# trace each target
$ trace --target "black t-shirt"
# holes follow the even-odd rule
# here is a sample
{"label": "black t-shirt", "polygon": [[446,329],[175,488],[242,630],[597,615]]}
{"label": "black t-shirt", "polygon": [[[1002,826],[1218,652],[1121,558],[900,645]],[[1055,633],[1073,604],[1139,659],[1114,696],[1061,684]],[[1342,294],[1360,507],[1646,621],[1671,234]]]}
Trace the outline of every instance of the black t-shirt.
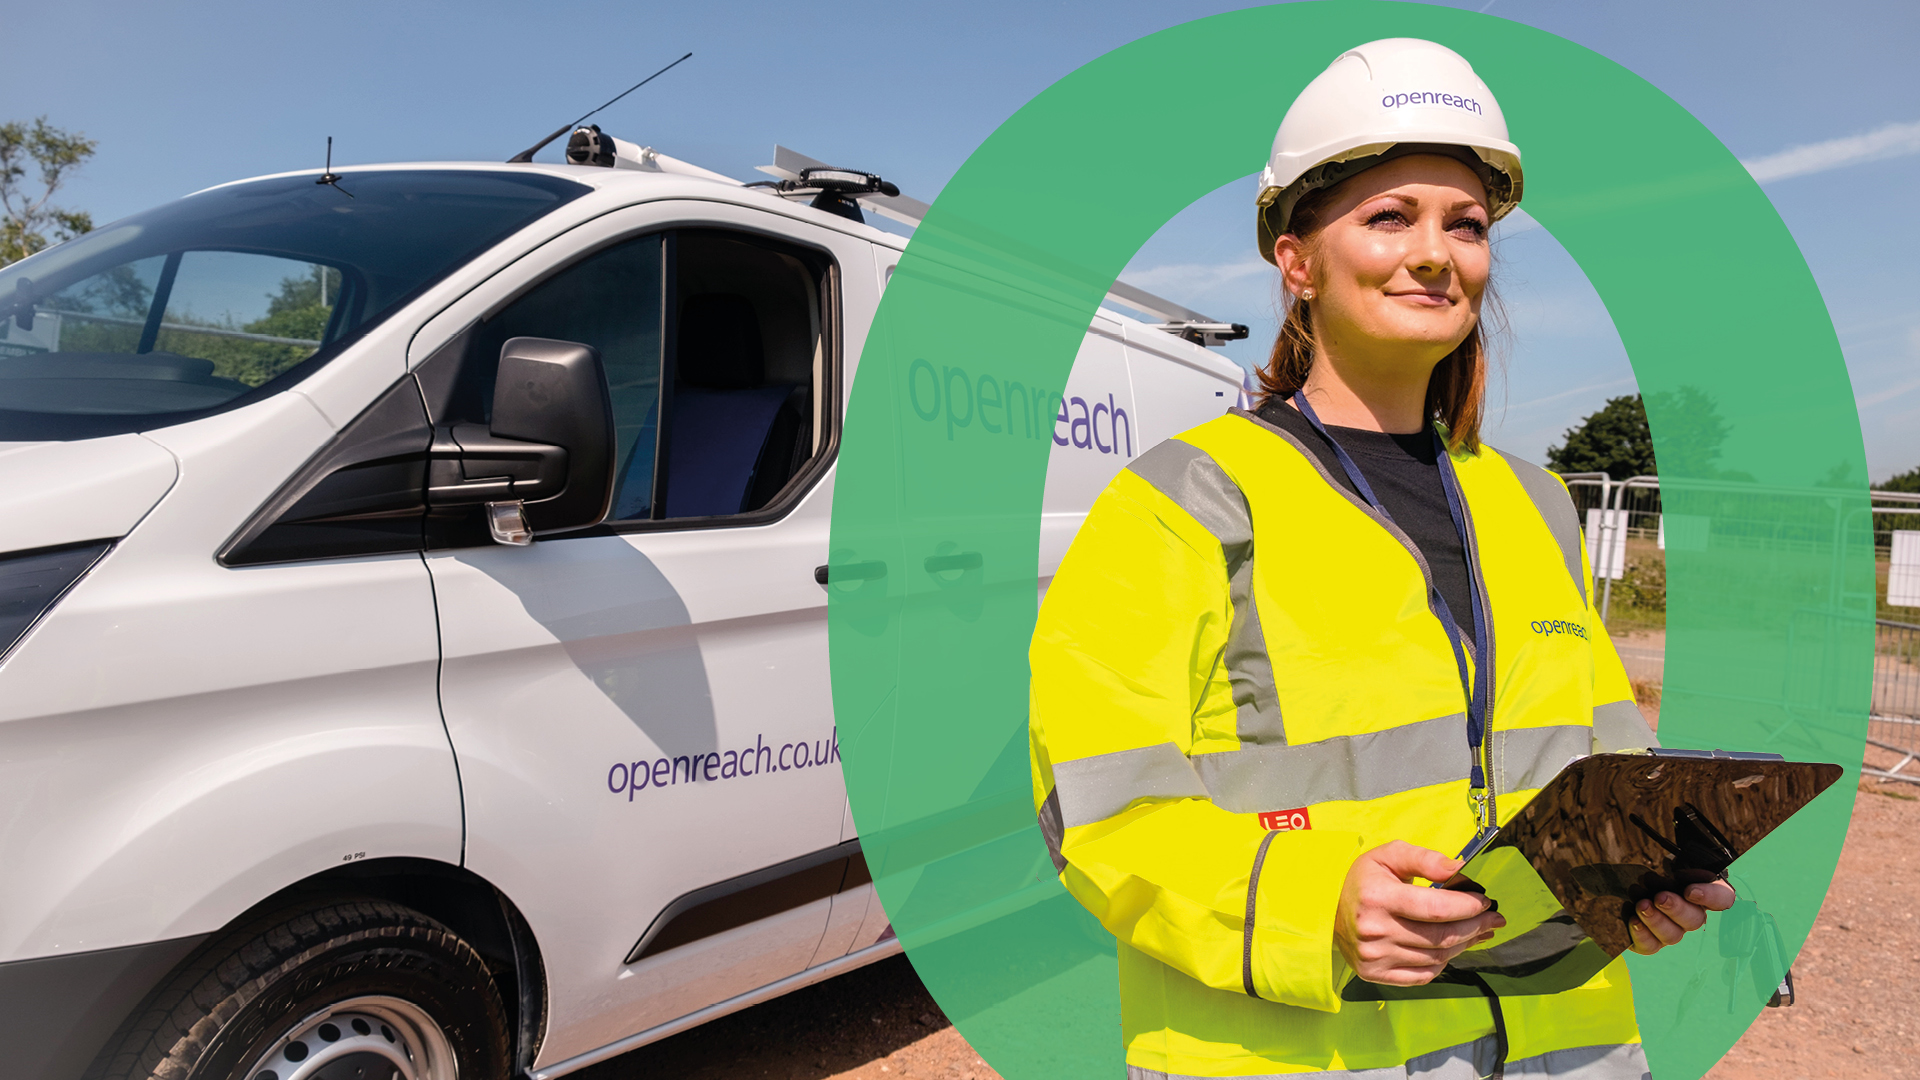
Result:
{"label": "black t-shirt", "polygon": [[[1471,641],[1472,619],[1470,572],[1462,542],[1453,522],[1439,469],[1436,444],[1432,433],[1394,434],[1328,425],[1328,430],[1352,458],[1395,524],[1414,542],[1427,562],[1436,585],[1457,623]],[[1275,401],[1261,408],[1256,416],[1296,437],[1318,460],[1335,482],[1359,497],[1330,444],[1301,413],[1286,403]]]}

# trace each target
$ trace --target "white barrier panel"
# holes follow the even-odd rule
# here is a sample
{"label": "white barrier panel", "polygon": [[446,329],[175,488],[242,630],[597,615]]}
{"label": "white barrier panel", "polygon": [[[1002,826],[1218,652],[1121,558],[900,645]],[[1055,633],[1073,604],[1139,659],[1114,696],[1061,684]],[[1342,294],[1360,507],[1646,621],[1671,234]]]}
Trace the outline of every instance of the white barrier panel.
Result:
{"label": "white barrier panel", "polygon": [[[1593,508],[1586,510],[1586,526],[1585,533],[1588,557],[1596,577],[1618,579],[1624,576],[1628,514],[1625,510],[1603,510]],[[1607,550],[1603,559],[1601,548],[1603,531]],[[1602,519],[1603,512],[1605,516],[1604,525]]]}
{"label": "white barrier panel", "polygon": [[1892,549],[1886,602],[1891,606],[1920,607],[1920,531],[1901,531],[1892,532]]}

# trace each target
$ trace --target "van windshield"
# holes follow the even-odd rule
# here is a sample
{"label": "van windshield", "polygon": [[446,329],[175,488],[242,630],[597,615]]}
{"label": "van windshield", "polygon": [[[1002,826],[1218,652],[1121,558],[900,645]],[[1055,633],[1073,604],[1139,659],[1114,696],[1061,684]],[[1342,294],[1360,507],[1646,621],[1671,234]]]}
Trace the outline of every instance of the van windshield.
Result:
{"label": "van windshield", "polygon": [[159,428],[245,404],[299,381],[418,293],[505,236],[589,190],[583,185],[537,173],[413,170],[346,172],[335,186],[304,176],[260,180],[202,192],[114,223],[0,270],[0,441],[76,439]]}

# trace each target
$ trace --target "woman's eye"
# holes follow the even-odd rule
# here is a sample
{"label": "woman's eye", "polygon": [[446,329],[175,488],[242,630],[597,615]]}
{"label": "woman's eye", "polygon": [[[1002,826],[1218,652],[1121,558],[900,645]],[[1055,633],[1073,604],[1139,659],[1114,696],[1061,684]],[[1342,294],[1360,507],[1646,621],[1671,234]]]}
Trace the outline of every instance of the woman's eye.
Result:
{"label": "woman's eye", "polygon": [[1464,232],[1477,239],[1485,237],[1489,230],[1487,224],[1474,218],[1466,218],[1456,222],[1449,226],[1449,231]]}
{"label": "woman's eye", "polygon": [[1370,227],[1385,225],[1403,226],[1407,225],[1407,219],[1401,211],[1392,209],[1384,209],[1372,214],[1365,223]]}

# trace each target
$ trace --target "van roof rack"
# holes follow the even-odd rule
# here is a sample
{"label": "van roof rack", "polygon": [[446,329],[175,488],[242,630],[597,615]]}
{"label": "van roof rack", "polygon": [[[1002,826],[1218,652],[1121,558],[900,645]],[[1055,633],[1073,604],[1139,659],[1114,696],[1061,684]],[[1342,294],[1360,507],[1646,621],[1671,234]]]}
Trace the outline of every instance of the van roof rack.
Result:
{"label": "van roof rack", "polygon": [[[1218,346],[1228,341],[1245,339],[1250,332],[1245,324],[1223,322],[1124,282],[1116,281],[1106,299],[1165,320],[1153,327],[1202,346]],[[799,187],[810,177],[819,177],[823,171],[844,172],[884,183],[871,174],[840,170],[784,146],[776,145],[773,164],[756,167],[759,171],[796,185],[793,192],[797,194],[818,189]],[[928,204],[896,193],[895,189],[887,192],[856,194],[854,199],[860,206],[911,227],[918,227],[929,208]]]}
{"label": "van roof rack", "polygon": [[[924,218],[929,204],[898,194],[898,188],[870,173],[833,166],[776,144],[773,164],[755,167],[758,171],[776,178],[775,190],[783,194],[802,194],[822,190],[822,184],[831,181],[836,187],[844,185],[843,196],[861,207],[911,227],[917,227]],[[856,190],[862,180],[872,182],[865,190]]]}
{"label": "van roof rack", "polygon": [[1250,335],[1249,327],[1245,324],[1187,320],[1177,320],[1170,322],[1151,325],[1155,328],[1203,346],[1219,346],[1229,341],[1244,340]]}
{"label": "van roof rack", "polygon": [[[775,194],[788,197],[811,197],[812,206],[855,220],[863,220],[859,210],[868,210],[912,228],[921,224],[930,208],[925,202],[900,194],[897,187],[873,173],[835,166],[776,144],[773,163],[756,169],[776,179],[742,186],[770,188]],[[1150,326],[1199,345],[1214,346],[1248,337],[1247,325],[1225,322],[1118,280],[1107,292],[1106,300],[1164,320]],[[592,124],[574,130],[566,155],[572,163],[692,175],[738,185],[742,182],[609,135]]]}

